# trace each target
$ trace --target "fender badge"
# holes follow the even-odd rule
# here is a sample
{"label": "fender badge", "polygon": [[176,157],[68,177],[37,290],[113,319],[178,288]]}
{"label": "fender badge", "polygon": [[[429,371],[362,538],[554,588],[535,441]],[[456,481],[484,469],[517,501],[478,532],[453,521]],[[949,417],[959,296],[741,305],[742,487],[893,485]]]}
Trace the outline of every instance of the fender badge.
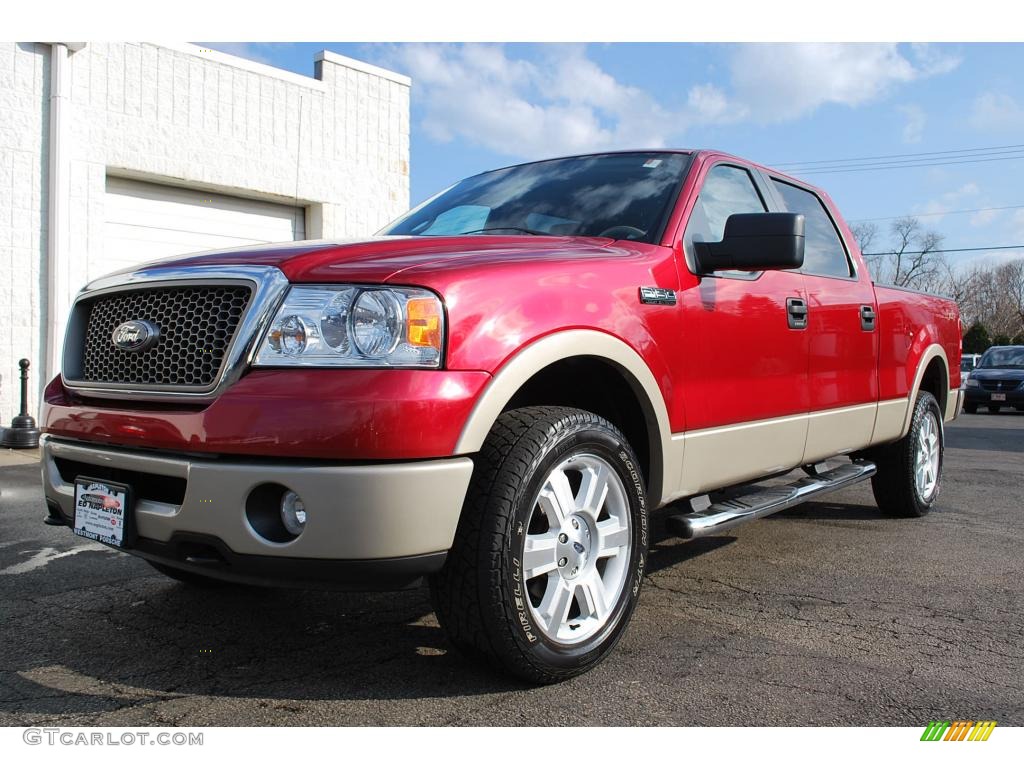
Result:
{"label": "fender badge", "polygon": [[639,299],[642,304],[663,305],[676,305],[677,301],[675,291],[669,289],[654,287],[639,287]]}

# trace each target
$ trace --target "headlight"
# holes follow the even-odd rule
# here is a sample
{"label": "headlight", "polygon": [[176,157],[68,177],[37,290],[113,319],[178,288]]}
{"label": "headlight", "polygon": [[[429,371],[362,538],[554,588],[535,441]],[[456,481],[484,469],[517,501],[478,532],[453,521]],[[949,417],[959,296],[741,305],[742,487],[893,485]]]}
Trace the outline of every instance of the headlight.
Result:
{"label": "headlight", "polygon": [[260,366],[440,367],[444,330],[443,306],[436,295],[424,289],[374,286],[300,286],[292,286],[259,347],[254,364]]}
{"label": "headlight", "polygon": [[967,378],[965,385],[966,388],[976,388],[980,386],[978,380],[971,378]]}

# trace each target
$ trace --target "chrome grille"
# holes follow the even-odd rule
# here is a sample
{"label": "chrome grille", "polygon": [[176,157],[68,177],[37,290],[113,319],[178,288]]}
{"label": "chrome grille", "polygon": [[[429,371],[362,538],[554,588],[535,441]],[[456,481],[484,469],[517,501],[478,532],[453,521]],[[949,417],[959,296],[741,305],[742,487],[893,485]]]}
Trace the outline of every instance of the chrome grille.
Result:
{"label": "chrome grille", "polygon": [[1021,384],[1021,380],[977,379],[984,390],[996,392],[1007,392],[1015,389]]}
{"label": "chrome grille", "polygon": [[[139,288],[97,296],[83,308],[87,313],[78,380],[92,384],[144,385],[189,388],[211,387],[216,381],[252,293],[249,285],[225,285]],[[159,339],[154,347],[136,353],[119,349],[112,342],[113,331],[121,324],[133,320],[145,320],[159,327]]]}

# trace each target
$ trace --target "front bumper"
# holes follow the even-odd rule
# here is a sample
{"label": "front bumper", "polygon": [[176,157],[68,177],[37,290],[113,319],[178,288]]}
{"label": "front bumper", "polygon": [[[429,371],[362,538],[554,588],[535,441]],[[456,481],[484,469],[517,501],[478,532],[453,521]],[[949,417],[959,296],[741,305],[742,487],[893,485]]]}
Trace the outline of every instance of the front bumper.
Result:
{"label": "front bumper", "polygon": [[[1024,407],[1024,388],[994,392],[979,387],[963,390],[966,404],[981,406],[992,406]],[[1005,396],[1005,400],[993,400],[992,394],[1001,394]]]}
{"label": "front bumper", "polygon": [[[229,580],[254,583],[335,584],[363,587],[394,588],[440,568],[452,543],[473,466],[469,458],[366,464],[202,457],[109,448],[46,437],[42,444],[42,475],[48,507],[68,525],[73,525],[74,479],[78,474],[132,485],[137,540],[128,551],[145,558]],[[263,537],[252,525],[252,491],[272,483],[298,492],[307,510],[306,528],[294,541],[276,542]]]}

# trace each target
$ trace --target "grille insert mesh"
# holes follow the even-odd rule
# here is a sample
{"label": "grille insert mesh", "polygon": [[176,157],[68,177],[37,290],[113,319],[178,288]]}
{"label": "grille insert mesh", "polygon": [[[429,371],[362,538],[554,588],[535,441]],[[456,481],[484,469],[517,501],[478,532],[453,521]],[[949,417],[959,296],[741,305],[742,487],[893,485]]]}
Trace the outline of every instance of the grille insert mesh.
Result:
{"label": "grille insert mesh", "polygon": [[[248,286],[224,285],[143,289],[98,297],[89,306],[81,363],[81,380],[89,383],[124,384],[181,387],[207,387],[215,382],[250,297],[251,290]],[[153,347],[141,352],[127,352],[114,346],[112,340],[113,331],[121,324],[133,320],[145,320],[159,327],[159,339]]]}

